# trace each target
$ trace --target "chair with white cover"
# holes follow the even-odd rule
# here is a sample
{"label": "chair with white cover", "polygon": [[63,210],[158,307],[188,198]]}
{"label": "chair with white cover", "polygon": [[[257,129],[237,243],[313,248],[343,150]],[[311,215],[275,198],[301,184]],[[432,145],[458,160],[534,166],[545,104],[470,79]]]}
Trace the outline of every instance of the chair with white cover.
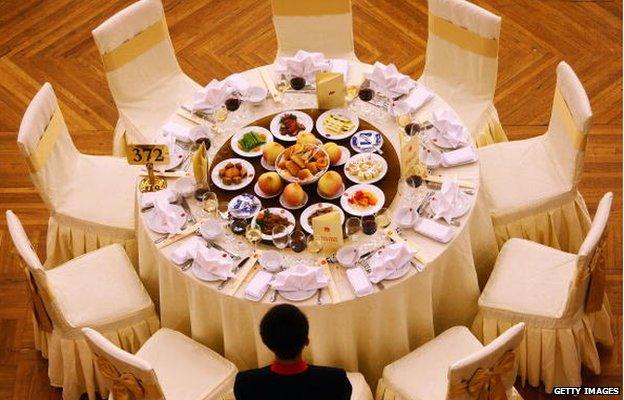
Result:
{"label": "chair with white cover", "polygon": [[111,392],[110,400],[121,400],[131,398],[146,400],[210,400],[225,399],[232,390],[237,369],[232,363],[215,352],[181,333],[165,328],[159,330],[143,344],[136,354],[131,354],[119,348],[96,330],[84,327],[82,330],[99,371],[103,375],[105,384]]}
{"label": "chair with white cover", "polygon": [[499,248],[511,237],[523,238],[569,252],[577,252],[592,222],[584,201],[576,188],[582,177],[585,149],[592,118],[592,113],[587,95],[581,83],[569,65],[562,61],[557,67],[557,80],[549,125],[546,133],[529,139],[500,143],[479,149],[481,182]]}
{"label": "chair with white cover", "polygon": [[51,267],[72,259],[92,250],[114,243],[121,244],[135,265],[137,260],[137,246],[135,230],[135,187],[140,168],[128,165],[125,159],[109,156],[94,156],[80,153],[75,146],[69,133],[52,86],[46,82],[32,100],[25,113],[19,129],[17,144],[28,165],[31,179],[38,192],[51,214],[49,219],[46,250],[47,258],[45,262],[46,267]]}
{"label": "chair with white cover", "polygon": [[479,146],[483,146],[508,140],[501,126],[496,108],[493,103],[498,71],[498,55],[501,21],[500,17],[465,0],[429,0],[428,33],[426,57],[424,71],[419,81],[434,91],[454,108]]}
{"label": "chair with white cover", "polygon": [[169,117],[186,101],[192,100],[194,93],[201,87],[180,69],[170,37],[161,0],[140,0],[112,16],[92,31],[93,36],[102,58],[107,81],[119,114],[119,118],[115,131],[113,155],[125,155],[125,143],[152,143],[154,136]]}
{"label": "chair with white cover", "polygon": [[473,336],[469,329],[463,326],[457,326],[449,329],[402,358],[385,367],[377,389],[376,400],[445,400],[513,399],[518,400],[522,399],[513,386],[516,375],[516,354],[525,330],[523,322],[511,327],[495,340],[484,346]]}
{"label": "chair with white cover", "polygon": [[340,58],[358,62],[354,51],[353,26],[351,0],[271,0],[274,26],[277,38],[278,46],[276,60],[285,56],[294,56],[299,49],[311,52],[321,52],[328,58]]}
{"label": "chair with white cover", "polygon": [[364,376],[360,373],[352,372],[347,372],[347,377],[351,384],[352,388],[352,392],[350,400],[372,400],[373,398],[372,392],[370,388],[365,380]]}
{"label": "chair with white cover", "polygon": [[135,352],[161,326],[153,304],[122,247],[116,243],[88,253],[50,270],[45,270],[33,248],[17,216],[11,211],[7,211],[6,216],[9,233],[23,262],[32,306],[36,348],[49,360],[48,375],[52,386],[63,387],[63,400],[78,400],[83,392],[87,392],[90,400],[96,400],[96,392],[106,394],[107,390],[101,383],[103,378],[95,373],[91,356],[80,329],[86,326],[95,327],[125,350]]}
{"label": "chair with white cover", "polygon": [[526,324],[526,331],[518,353],[520,378],[533,386],[539,386],[541,379],[547,392],[551,392],[554,386],[581,386],[581,363],[596,374],[600,374],[600,361],[595,342],[599,342],[607,346],[614,345],[610,324],[610,313],[608,300],[604,290],[604,269],[602,256],[604,237],[613,197],[612,193],[607,193],[600,202],[590,230],[577,254],[568,253],[523,239],[511,239],[503,246],[493,271],[479,299],[479,310],[472,327],[474,333],[486,343],[493,340],[510,326],[521,321]]}

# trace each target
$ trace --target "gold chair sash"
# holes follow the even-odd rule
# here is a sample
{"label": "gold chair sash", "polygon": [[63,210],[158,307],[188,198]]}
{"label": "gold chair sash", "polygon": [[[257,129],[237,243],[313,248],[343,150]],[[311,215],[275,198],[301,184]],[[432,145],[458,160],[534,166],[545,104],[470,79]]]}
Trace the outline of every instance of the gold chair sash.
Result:
{"label": "gold chair sash", "polygon": [[100,373],[111,383],[109,388],[112,393],[115,400],[142,400],[163,399],[162,392],[157,384],[146,385],[132,374],[128,372],[120,373],[110,361],[102,356],[95,355],[96,360],[96,364]]}
{"label": "gold chair sash", "polygon": [[463,49],[490,58],[496,58],[498,55],[498,50],[499,46],[497,38],[487,38],[433,14],[429,12],[428,20],[429,32],[445,40],[453,43]]}
{"label": "gold chair sash", "polygon": [[28,167],[31,172],[35,173],[41,170],[45,164],[54,147],[56,141],[62,130],[62,116],[60,109],[56,108],[48,125],[41,136],[36,148],[27,159]]}
{"label": "gold chair sash", "polygon": [[511,374],[515,366],[515,354],[511,351],[507,351],[492,367],[485,369],[481,368],[477,369],[470,379],[458,382],[452,382],[450,385],[447,398],[450,400],[464,398],[467,393],[471,399],[478,400],[507,400],[506,389],[501,377],[507,374]]}
{"label": "gold chair sash", "polygon": [[585,300],[585,311],[588,313],[596,312],[601,310],[604,297],[605,283],[605,273],[604,266],[605,262],[604,258],[605,236],[603,235],[586,267],[579,273],[576,283],[579,287],[586,279],[590,279]]}
{"label": "gold chair sash", "polygon": [[554,98],[553,107],[560,115],[565,128],[573,144],[574,148],[580,151],[584,151],[586,146],[588,135],[578,128],[570,109],[559,89],[556,89]]}
{"label": "gold chair sash", "polygon": [[351,0],[272,0],[273,15],[278,16],[304,16],[329,15],[351,13]]}
{"label": "gold chair sash", "polygon": [[102,55],[105,72],[110,72],[119,68],[125,65],[144,53],[162,41],[168,38],[168,30],[165,18],[162,18],[151,25],[144,30],[107,53]]}

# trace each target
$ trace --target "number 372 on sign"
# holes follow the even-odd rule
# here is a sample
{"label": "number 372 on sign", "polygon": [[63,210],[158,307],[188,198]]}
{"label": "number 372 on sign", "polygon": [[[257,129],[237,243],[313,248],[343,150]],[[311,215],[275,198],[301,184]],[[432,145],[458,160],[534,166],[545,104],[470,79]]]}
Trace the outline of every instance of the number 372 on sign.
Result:
{"label": "number 372 on sign", "polygon": [[160,144],[130,144],[126,146],[127,161],[130,165],[144,165],[148,164],[159,165],[169,164],[170,161],[169,156],[169,150],[168,146]]}

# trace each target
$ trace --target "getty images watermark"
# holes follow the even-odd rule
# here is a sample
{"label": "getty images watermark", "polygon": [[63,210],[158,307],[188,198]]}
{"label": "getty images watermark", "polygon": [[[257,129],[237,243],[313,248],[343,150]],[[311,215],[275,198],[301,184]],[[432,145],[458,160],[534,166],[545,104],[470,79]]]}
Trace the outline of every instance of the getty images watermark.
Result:
{"label": "getty images watermark", "polygon": [[610,387],[604,386],[606,387],[556,387],[552,390],[554,395],[565,396],[581,396],[585,395],[604,396],[609,396],[620,395],[621,391],[621,387]]}

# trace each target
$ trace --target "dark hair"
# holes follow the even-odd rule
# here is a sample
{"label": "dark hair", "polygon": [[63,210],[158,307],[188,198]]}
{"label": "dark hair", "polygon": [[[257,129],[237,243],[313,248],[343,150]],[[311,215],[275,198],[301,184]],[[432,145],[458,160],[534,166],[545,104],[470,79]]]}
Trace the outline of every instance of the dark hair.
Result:
{"label": "dark hair", "polygon": [[278,359],[287,360],[293,359],[299,355],[306,344],[308,337],[309,325],[306,316],[295,306],[288,304],[281,304],[270,309],[263,318],[260,324],[260,333],[263,343],[276,355]]}

